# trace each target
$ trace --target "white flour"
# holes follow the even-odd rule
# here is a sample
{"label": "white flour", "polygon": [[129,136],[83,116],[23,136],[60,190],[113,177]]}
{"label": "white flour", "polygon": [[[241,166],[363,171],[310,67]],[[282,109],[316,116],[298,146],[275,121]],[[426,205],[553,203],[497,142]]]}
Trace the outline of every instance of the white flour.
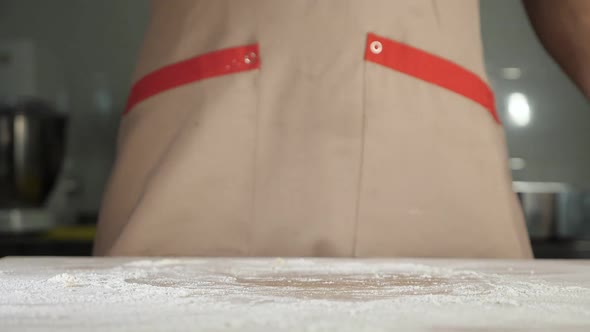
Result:
{"label": "white flour", "polygon": [[[395,327],[405,329],[452,328],[503,328],[512,327],[577,328],[590,331],[590,265],[581,265],[574,268],[565,265],[539,273],[527,266],[521,267],[517,264],[496,266],[492,270],[478,263],[462,263],[450,268],[441,264],[420,264],[381,260],[356,261],[352,260],[257,259],[241,260],[168,260],[103,261],[98,265],[87,260],[69,260],[60,264],[56,261],[38,265],[12,260],[13,264],[0,264],[0,332],[45,326],[58,330],[117,330],[124,331],[141,329],[158,330],[202,330],[271,331],[288,330],[381,331]],[[575,271],[582,271],[582,282]]]}

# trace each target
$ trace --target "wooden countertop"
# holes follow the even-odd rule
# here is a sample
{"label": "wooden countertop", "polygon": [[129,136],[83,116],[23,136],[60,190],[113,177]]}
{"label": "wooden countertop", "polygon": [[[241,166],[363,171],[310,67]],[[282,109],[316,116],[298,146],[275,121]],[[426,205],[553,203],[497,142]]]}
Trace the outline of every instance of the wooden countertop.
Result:
{"label": "wooden countertop", "polygon": [[517,330],[542,329],[556,331],[590,331],[590,261],[538,261],[378,259],[200,259],[90,258],[8,258],[0,260],[0,332],[40,329],[46,331],[135,331],[140,330],[185,331],[379,331],[392,329],[429,331],[476,330]]}

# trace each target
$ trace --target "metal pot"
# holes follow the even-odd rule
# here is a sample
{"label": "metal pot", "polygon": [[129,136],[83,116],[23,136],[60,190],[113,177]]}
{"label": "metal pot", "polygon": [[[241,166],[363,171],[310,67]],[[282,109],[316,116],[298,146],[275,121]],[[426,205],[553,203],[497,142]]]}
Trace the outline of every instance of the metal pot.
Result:
{"label": "metal pot", "polygon": [[54,186],[64,158],[66,118],[42,101],[30,99],[18,103],[13,106],[0,107],[0,209],[10,209],[37,208],[43,206]]}

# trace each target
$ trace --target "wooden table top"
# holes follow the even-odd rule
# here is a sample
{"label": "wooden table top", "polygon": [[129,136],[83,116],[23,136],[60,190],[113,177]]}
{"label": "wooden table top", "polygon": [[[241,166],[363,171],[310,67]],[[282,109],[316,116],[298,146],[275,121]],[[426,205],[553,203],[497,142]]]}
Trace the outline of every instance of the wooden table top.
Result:
{"label": "wooden table top", "polygon": [[516,330],[541,329],[556,331],[590,331],[590,261],[539,261],[384,259],[236,259],[56,258],[8,258],[0,260],[0,332],[40,329],[47,331],[128,331],[149,330],[174,331],[381,331],[394,329],[427,331],[478,330]]}

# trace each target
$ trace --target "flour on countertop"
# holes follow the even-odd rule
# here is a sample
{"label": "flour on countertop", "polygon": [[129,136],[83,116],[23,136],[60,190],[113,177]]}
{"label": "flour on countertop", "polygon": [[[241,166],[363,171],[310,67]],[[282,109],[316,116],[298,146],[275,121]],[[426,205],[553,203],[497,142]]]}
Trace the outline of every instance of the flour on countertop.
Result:
{"label": "flour on countertop", "polygon": [[80,286],[82,285],[80,279],[75,276],[71,274],[66,273],[62,273],[62,274],[57,275],[49,279],[48,278],[48,282],[54,283],[63,284],[63,286],[68,287]]}
{"label": "flour on countertop", "polygon": [[[394,327],[408,329],[424,329],[434,326],[450,328],[561,327],[590,326],[590,280],[573,282],[558,276],[573,272],[566,269],[530,274],[531,269],[512,266],[487,270],[474,265],[450,267],[382,260],[234,259],[163,259],[159,260],[139,260],[101,265],[97,268],[90,263],[47,264],[39,267],[23,263],[10,274],[0,274],[0,331],[19,330],[23,325],[40,326],[44,324],[58,330],[135,330],[145,328],[160,330],[191,330],[280,331],[317,330],[356,331],[360,330],[381,331]],[[590,267],[584,266],[585,272],[590,273]]]}

